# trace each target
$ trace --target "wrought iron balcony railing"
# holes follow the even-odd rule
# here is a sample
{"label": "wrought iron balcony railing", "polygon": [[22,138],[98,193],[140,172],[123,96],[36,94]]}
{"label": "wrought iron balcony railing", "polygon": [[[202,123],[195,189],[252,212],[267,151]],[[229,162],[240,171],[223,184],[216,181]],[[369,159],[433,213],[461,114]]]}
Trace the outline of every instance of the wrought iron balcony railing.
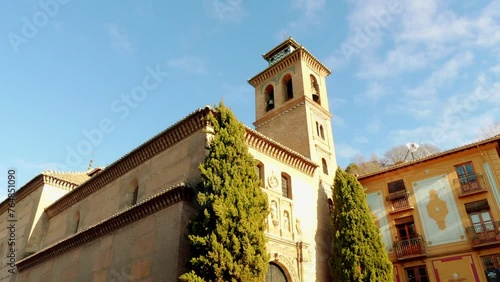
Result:
{"label": "wrought iron balcony railing", "polygon": [[404,240],[396,240],[393,245],[395,251],[397,256],[398,260],[402,260],[419,257],[426,256],[425,246],[425,242],[422,236],[417,236],[412,238]]}
{"label": "wrought iron balcony railing", "polygon": [[477,247],[494,244],[500,244],[500,221],[490,221],[492,222],[487,222],[479,224],[475,224],[472,226],[466,228],[467,235],[471,242],[473,247]]}
{"label": "wrought iron balcony railing", "polygon": [[461,197],[479,192],[487,191],[488,187],[487,183],[484,179],[483,175],[479,174],[470,174],[472,175],[462,176],[453,180],[457,193],[459,197]]}
{"label": "wrought iron balcony railing", "polygon": [[411,208],[413,208],[413,206],[409,199],[410,193],[407,191],[400,191],[398,192],[389,194],[386,198],[386,200],[390,202],[391,208],[391,212],[395,212]]}

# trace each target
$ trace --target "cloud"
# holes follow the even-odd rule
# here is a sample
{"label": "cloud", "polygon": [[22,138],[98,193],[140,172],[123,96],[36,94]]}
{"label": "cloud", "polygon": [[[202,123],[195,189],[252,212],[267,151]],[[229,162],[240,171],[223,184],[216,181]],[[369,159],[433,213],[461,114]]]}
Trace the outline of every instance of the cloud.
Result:
{"label": "cloud", "polygon": [[322,10],[325,6],[326,4],[326,0],[292,0],[292,7],[299,10],[303,11],[303,15],[309,19],[317,18],[316,17],[318,12]]}
{"label": "cloud", "polygon": [[216,19],[222,22],[229,23],[240,23],[248,14],[243,5],[243,1],[239,0],[224,1],[216,0],[203,0],[206,12],[209,17]]}
{"label": "cloud", "polygon": [[436,111],[440,111],[443,103],[440,98],[440,88],[450,84],[455,81],[462,72],[462,70],[473,63],[474,59],[474,55],[470,52],[466,52],[455,56],[442,64],[439,68],[432,72],[427,78],[423,80],[421,84],[415,87],[404,90],[404,99],[399,103],[395,102],[390,105],[391,111],[408,115],[416,119],[423,119],[431,117],[435,115]]}
{"label": "cloud", "polygon": [[246,83],[242,84],[231,84],[223,83],[222,86],[222,93],[228,93],[223,98],[226,102],[239,104],[243,104],[248,105],[249,103],[253,103],[254,97],[254,92],[253,88],[248,86]]}
{"label": "cloud", "polygon": [[185,56],[178,58],[169,60],[167,64],[171,67],[174,68],[178,68],[190,74],[195,74],[199,75],[208,73],[207,72],[207,63],[205,59],[196,56],[186,55]]}
{"label": "cloud", "polygon": [[106,24],[105,28],[108,34],[111,45],[116,49],[121,52],[130,53],[134,53],[135,49],[133,42],[129,39],[129,36],[125,28],[118,25],[114,23],[110,23]]}
{"label": "cloud", "polygon": [[361,103],[367,100],[369,100],[373,102],[376,102],[381,98],[387,94],[387,93],[384,87],[381,83],[377,82],[373,82],[369,83],[365,91],[356,97],[356,102]]}
{"label": "cloud", "polygon": [[344,160],[345,161],[349,161],[355,156],[361,153],[360,152],[360,151],[356,149],[352,146],[348,144],[342,143],[337,143],[335,146],[336,156],[339,158]]}
{"label": "cloud", "polygon": [[291,8],[297,10],[301,12],[298,18],[287,23],[285,27],[282,28],[276,33],[275,38],[281,41],[283,38],[283,34],[298,34],[302,31],[309,31],[309,27],[313,25],[317,25],[321,23],[322,18],[319,14],[323,11],[327,3],[327,0],[291,0]]}

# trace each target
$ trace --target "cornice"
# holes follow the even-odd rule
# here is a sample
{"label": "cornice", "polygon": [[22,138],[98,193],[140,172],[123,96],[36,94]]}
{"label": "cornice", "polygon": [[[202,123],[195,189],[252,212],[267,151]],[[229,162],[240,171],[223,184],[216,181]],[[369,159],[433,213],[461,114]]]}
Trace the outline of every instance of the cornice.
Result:
{"label": "cornice", "polygon": [[252,148],[256,150],[272,157],[283,163],[287,164],[311,176],[314,174],[314,170],[319,166],[304,156],[288,148],[252,129],[246,127],[246,133],[245,137],[247,145]]}
{"label": "cornice", "polygon": [[250,84],[254,87],[256,87],[264,82],[269,79],[286,69],[300,59],[300,49],[297,49],[285,57],[280,61],[268,67],[264,70],[252,78],[248,80],[249,84]]}
{"label": "cornice", "polygon": [[319,73],[324,76],[328,76],[332,72],[324,65],[306,49],[302,46],[285,57],[280,61],[268,67],[253,77],[248,80],[249,84],[250,84],[254,87],[256,87],[279,73],[287,68],[296,62],[300,60],[304,61],[304,62]]}
{"label": "cornice", "polygon": [[99,238],[128,225],[167,208],[182,201],[190,201],[193,195],[192,191],[183,183],[165,190],[137,204],[99,222],[79,232],[61,240],[45,248],[40,251],[17,262],[16,265],[20,272],[58,256],[73,249]]}
{"label": "cornice", "polygon": [[[59,188],[70,191],[78,186],[78,184],[62,179],[56,177],[50,174],[50,170],[49,172],[43,172],[35,177],[33,179],[16,191],[15,196],[15,203],[20,201],[33,192],[38,188],[42,187],[45,184],[52,185]],[[8,198],[0,203],[0,214],[4,213],[8,209],[9,205],[9,199]]]}
{"label": "cornice", "polygon": [[46,209],[47,214],[49,218],[54,216],[105,186],[126,173],[165,150],[171,147],[187,137],[203,128],[207,126],[206,115],[212,110],[208,105],[206,107],[199,109],[180,121],[155,136],[107,167],[98,174],[82,184],[61,198]]}
{"label": "cornice", "polygon": [[[43,186],[44,182],[44,175],[40,174],[34,178],[22,187],[16,191],[15,196],[15,202],[17,203],[24,198],[40,187]],[[9,198],[6,199],[0,203],[0,214],[1,214],[8,210],[9,206]]]}

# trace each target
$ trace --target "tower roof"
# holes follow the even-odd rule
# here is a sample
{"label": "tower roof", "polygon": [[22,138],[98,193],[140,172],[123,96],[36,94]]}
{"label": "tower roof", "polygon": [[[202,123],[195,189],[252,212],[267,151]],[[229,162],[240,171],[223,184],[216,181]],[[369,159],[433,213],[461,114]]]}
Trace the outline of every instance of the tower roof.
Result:
{"label": "tower roof", "polygon": [[[313,65],[316,70],[326,76],[330,74],[331,70],[324,65],[303,46],[298,43],[291,37],[290,37],[262,56],[269,62],[269,66],[247,81],[254,87],[268,78],[268,75],[263,75],[271,71],[273,73],[282,69],[282,67],[288,65],[291,61],[300,60],[300,59],[305,60],[308,64]],[[293,59],[288,60],[289,58]]]}
{"label": "tower roof", "polygon": [[271,57],[272,57],[284,49],[290,46],[294,48],[292,49],[298,49],[302,46],[300,44],[295,41],[292,37],[289,37],[289,38],[263,55],[262,55],[265,60],[269,61]]}

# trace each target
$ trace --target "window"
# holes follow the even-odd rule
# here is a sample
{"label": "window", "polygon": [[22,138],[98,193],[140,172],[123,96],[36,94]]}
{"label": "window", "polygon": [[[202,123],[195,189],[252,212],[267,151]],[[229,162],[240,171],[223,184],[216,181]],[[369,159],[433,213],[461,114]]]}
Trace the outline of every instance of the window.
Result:
{"label": "window", "polygon": [[130,183],[126,196],[126,206],[131,206],[135,205],[138,201],[138,197],[139,187],[138,180],[134,178]]}
{"label": "window", "polygon": [[389,193],[390,194],[396,193],[404,191],[404,192],[406,191],[404,183],[403,179],[399,180],[388,183],[388,187]]}
{"label": "window", "polygon": [[264,187],[264,166],[260,161],[256,166],[255,168],[257,176],[259,180],[259,183],[260,187]]}
{"label": "window", "polygon": [[311,86],[311,90],[313,101],[321,105],[320,97],[319,86],[316,79],[313,75],[310,75]]}
{"label": "window", "polygon": [[265,93],[266,111],[268,111],[274,109],[275,105],[274,98],[274,89],[272,85],[268,85],[265,89],[264,93]]}
{"label": "window", "polygon": [[80,223],[80,212],[78,211],[76,212],[75,212],[73,221],[74,227],[73,233],[79,232],[78,231],[78,230]]}
{"label": "window", "polygon": [[405,268],[408,280],[406,281],[413,282],[427,282],[429,281],[425,266],[414,266],[416,267]]}
{"label": "window", "polygon": [[293,87],[292,78],[290,74],[286,74],[288,75],[285,75],[282,81],[283,86],[284,100],[287,101],[293,98]]}
{"label": "window", "polygon": [[406,190],[404,182],[402,179],[387,183],[389,195],[385,199],[391,203],[392,212],[396,212],[400,211],[405,210],[412,207],[409,200],[409,194]]}
{"label": "window", "polygon": [[481,259],[485,272],[486,277],[488,282],[489,281],[500,281],[500,254],[492,254],[494,255],[482,256]]}
{"label": "window", "polygon": [[332,199],[329,198],[327,201],[330,215],[332,215],[333,214],[334,206]]}
{"label": "window", "polygon": [[482,200],[465,204],[466,211],[468,215],[474,231],[477,234],[485,235],[482,233],[489,232],[494,232],[494,224],[491,215],[489,206],[487,200]]}
{"label": "window", "polygon": [[291,187],[291,183],[289,174],[283,173],[281,175],[282,194],[282,196],[290,199],[292,198]]}
{"label": "window", "polygon": [[320,137],[323,139],[325,139],[323,126],[321,124],[319,128],[320,132]]}
{"label": "window", "polygon": [[397,232],[398,236],[398,240],[408,240],[414,238],[418,236],[415,226],[414,221],[412,216],[410,216],[406,217],[400,218],[395,221],[395,225]]}
{"label": "window", "polygon": [[137,203],[138,195],[138,188],[140,187],[135,187],[132,193],[132,197],[131,204],[134,205]]}
{"label": "window", "polygon": [[471,162],[455,166],[456,171],[461,184],[466,184],[472,182],[476,182],[477,180],[476,179],[474,170]]}
{"label": "window", "polygon": [[458,178],[454,181],[458,181],[460,185],[460,192],[463,194],[480,190],[481,192],[482,188],[479,181],[480,175],[476,174],[473,167],[471,162],[470,162],[455,166],[455,168]]}
{"label": "window", "polygon": [[326,160],[323,158],[322,160],[322,164],[323,172],[324,174],[328,175],[328,168]]}

